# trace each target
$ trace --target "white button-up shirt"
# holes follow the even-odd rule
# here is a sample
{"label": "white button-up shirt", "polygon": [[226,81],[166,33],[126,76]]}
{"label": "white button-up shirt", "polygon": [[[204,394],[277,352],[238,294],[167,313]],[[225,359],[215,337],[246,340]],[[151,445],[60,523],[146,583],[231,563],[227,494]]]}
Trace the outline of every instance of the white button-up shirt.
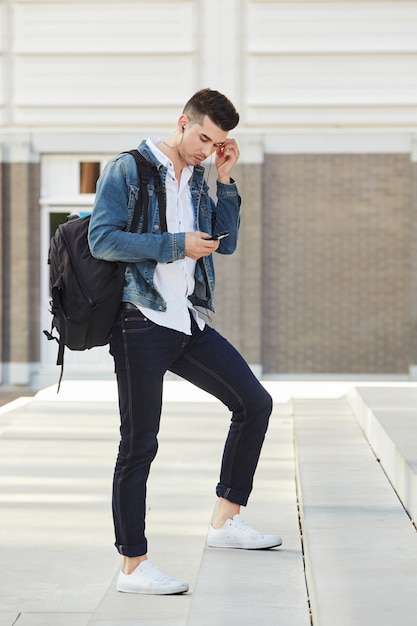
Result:
{"label": "white button-up shirt", "polygon": [[[154,310],[134,302],[144,315],[157,324],[169,328],[191,335],[190,309],[200,328],[204,329],[204,322],[199,316],[187,297],[193,293],[195,284],[194,275],[196,261],[188,257],[172,262],[168,264],[157,263],[154,279],[157,288],[166,302],[168,308],[163,312]],[[193,173],[193,166],[187,166],[183,168],[179,184],[176,178],[173,164],[170,159],[155,145],[163,140],[159,139],[155,140],[148,138],[147,144],[156,158],[167,168],[166,185],[166,208],[167,230],[172,233],[196,231],[195,217],[189,182]]]}

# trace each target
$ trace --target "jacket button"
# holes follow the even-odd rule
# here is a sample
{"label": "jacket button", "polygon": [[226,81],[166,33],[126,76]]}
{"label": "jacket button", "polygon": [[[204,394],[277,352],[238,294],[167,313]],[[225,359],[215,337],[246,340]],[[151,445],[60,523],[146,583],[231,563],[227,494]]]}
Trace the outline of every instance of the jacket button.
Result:
{"label": "jacket button", "polygon": [[156,223],[153,227],[153,231],[158,231],[159,229],[159,227]]}

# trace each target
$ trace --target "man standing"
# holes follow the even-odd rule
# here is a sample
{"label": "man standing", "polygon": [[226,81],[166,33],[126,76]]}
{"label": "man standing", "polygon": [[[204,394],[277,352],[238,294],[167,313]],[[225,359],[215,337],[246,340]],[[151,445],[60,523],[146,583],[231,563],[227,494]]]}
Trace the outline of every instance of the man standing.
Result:
{"label": "man standing", "polygon": [[[110,351],[114,358],[118,386],[121,436],[113,483],[113,512],[117,550],[124,558],[117,585],[119,591],[136,593],[173,594],[188,591],[188,585],[160,572],[147,557],[148,546],[145,534],[146,484],[151,464],[156,455],[164,373],[171,371],[215,396],[231,411],[231,423],[225,446],[217,488],[218,504],[208,535],[208,546],[248,549],[270,548],[281,544],[281,537],[261,533],[246,526],[240,514],[240,507],[247,503],[272,407],[272,400],[239,353],[219,333],[205,324],[196,307],[213,309],[214,275],[212,253],[231,254],[236,249],[240,216],[240,198],[231,173],[239,158],[238,143],[227,135],[238,124],[239,116],[231,101],[217,91],[204,89],[191,96],[177,122],[175,130],[168,139],[150,138],[140,144],[139,152],[158,168],[166,200],[166,231],[163,227],[157,199],[150,181],[147,225],[141,220],[136,234],[128,231],[140,185],[134,159],[128,154],[119,155],[107,165],[98,183],[95,203],[90,224],[89,241],[93,255],[100,259],[128,262],[121,306],[110,340]],[[217,172],[217,204],[210,198],[201,162],[214,153]]]}

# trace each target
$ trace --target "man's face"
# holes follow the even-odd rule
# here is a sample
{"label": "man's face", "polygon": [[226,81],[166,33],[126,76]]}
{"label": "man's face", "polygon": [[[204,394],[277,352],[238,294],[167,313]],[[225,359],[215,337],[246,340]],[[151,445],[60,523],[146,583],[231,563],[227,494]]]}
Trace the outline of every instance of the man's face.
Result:
{"label": "man's face", "polygon": [[183,135],[183,140],[177,148],[182,158],[187,164],[192,166],[197,165],[219,149],[226,140],[229,132],[223,130],[212,122],[210,118],[206,115],[203,119],[202,123],[194,123],[190,122],[186,123]]}

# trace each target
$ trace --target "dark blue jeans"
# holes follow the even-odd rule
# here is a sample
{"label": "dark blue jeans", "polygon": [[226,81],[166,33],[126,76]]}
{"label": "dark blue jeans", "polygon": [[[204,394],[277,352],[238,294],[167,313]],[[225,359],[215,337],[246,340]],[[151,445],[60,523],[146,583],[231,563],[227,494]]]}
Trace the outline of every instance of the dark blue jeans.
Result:
{"label": "dark blue jeans", "polygon": [[137,310],[122,310],[113,329],[110,344],[110,351],[114,358],[118,387],[121,422],[121,437],[113,482],[113,512],[117,550],[125,556],[137,556],[146,554],[145,519],[146,484],[151,464],[157,452],[158,445],[157,438],[161,414],[163,378],[166,371],[171,371],[213,395],[226,405],[232,413],[230,427],[224,449],[219,482],[216,489],[216,495],[245,506],[253,485],[253,479],[267,428],[273,400],[254,375],[245,361],[232,345],[208,325],[202,332],[193,320],[191,336],[159,326],[148,320]]}

